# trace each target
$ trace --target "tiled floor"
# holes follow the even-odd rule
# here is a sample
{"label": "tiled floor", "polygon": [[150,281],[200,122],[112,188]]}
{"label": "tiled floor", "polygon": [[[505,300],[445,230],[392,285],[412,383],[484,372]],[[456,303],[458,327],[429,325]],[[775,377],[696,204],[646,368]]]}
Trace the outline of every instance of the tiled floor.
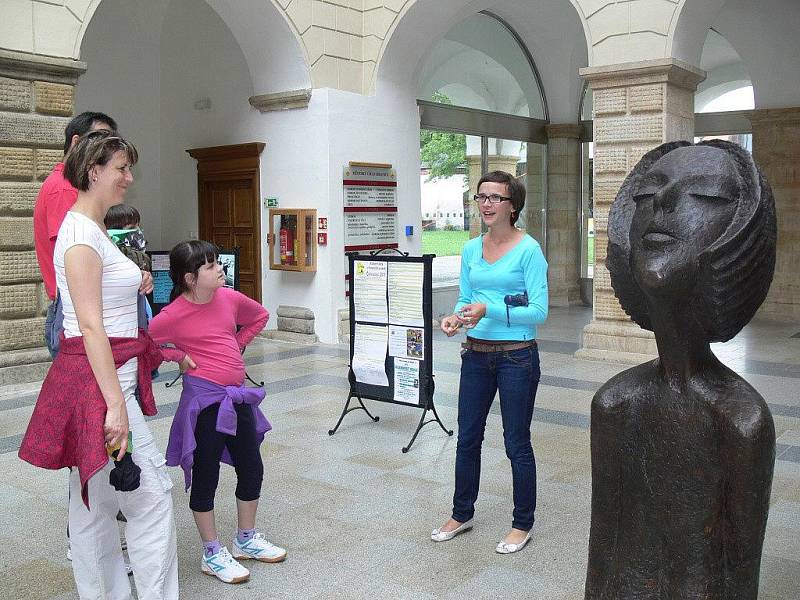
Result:
{"label": "tiled floor", "polygon": [[[342,346],[300,347],[265,341],[254,342],[246,353],[248,369],[256,380],[265,379],[268,394],[263,406],[274,426],[263,448],[266,469],[259,523],[271,539],[289,549],[289,560],[279,565],[255,565],[250,583],[228,587],[200,574],[198,540],[177,469],[172,469],[179,547],[182,598],[401,598],[405,599],[522,597],[559,600],[583,598],[590,507],[589,406],[594,390],[624,367],[574,359],[582,326],[592,315],[585,309],[555,309],[539,334],[543,375],[537,398],[533,438],[539,473],[537,520],[531,545],[517,555],[500,556],[492,549],[510,524],[510,469],[504,453],[497,405],[490,416],[483,456],[483,477],[474,531],[442,545],[429,541],[429,531],[446,519],[451,503],[455,442],[434,425],[426,425],[409,454],[402,453],[420,417],[416,409],[366,401],[381,420],[372,424],[361,410],[347,416],[338,434],[328,437],[347,396],[347,350]],[[76,598],[69,564],[64,558],[64,528],[66,521],[66,473],[37,470],[17,459],[16,451],[36,398],[37,384],[0,389],[0,585],[5,598]],[[778,444],[770,514],[762,564],[760,599],[800,599],[800,403],[797,392],[800,375],[800,341],[796,327],[755,322],[731,342],[714,347],[725,363],[739,371],[768,401],[774,415]],[[435,336],[436,405],[446,425],[455,429],[460,340]],[[164,388],[171,375],[167,364],[156,388],[160,412],[150,423],[163,448],[181,388]],[[218,524],[226,539],[235,528],[234,471],[225,467],[218,495]]]}

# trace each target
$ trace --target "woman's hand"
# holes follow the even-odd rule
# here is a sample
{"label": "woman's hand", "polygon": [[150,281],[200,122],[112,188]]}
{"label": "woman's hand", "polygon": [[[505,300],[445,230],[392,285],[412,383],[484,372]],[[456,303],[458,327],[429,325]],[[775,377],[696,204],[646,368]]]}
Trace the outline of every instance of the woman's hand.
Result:
{"label": "woman's hand", "polygon": [[486,305],[483,303],[473,303],[464,306],[456,316],[462,325],[468,328],[474,327],[486,314]]}
{"label": "woman's hand", "polygon": [[144,295],[151,293],[154,287],[153,278],[152,274],[148,271],[142,270],[142,278],[141,283],[139,289],[139,294]]}
{"label": "woman's hand", "polygon": [[441,322],[440,325],[441,330],[449,337],[453,336],[458,330],[461,326],[461,323],[457,315],[454,314],[444,318]]}
{"label": "woman's hand", "polygon": [[181,374],[189,370],[189,369],[193,369],[198,368],[196,364],[188,354],[186,354],[183,359],[179,363],[179,367]]}
{"label": "woman's hand", "polygon": [[128,440],[129,425],[126,404],[123,402],[116,402],[109,405],[107,409],[104,426],[105,445],[112,449],[119,447],[118,459],[121,459],[127,450]]}

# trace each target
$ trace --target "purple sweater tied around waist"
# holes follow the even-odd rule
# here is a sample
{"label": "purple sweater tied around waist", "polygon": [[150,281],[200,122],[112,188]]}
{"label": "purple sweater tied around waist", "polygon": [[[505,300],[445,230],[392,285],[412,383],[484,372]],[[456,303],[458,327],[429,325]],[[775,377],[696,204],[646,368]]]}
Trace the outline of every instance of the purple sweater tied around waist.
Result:
{"label": "purple sweater tied around waist", "polygon": [[[169,466],[181,466],[184,472],[186,491],[191,486],[194,451],[196,447],[195,431],[198,415],[204,409],[214,404],[220,404],[216,425],[216,431],[235,437],[237,430],[237,417],[234,404],[249,404],[254,414],[259,445],[263,440],[266,432],[270,431],[272,427],[259,407],[265,396],[265,390],[261,388],[229,385],[225,386],[197,377],[184,374],[182,395],[172,423],[166,454],[166,461]],[[235,465],[226,446],[220,459],[226,464]]]}

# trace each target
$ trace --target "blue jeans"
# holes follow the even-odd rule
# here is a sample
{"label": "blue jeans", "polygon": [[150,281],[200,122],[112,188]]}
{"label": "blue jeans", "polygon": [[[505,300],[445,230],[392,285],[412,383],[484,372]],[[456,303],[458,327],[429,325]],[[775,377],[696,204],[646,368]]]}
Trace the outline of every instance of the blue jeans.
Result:
{"label": "blue jeans", "polygon": [[540,377],[540,363],[537,346],[517,350],[494,352],[463,351],[458,406],[458,436],[455,469],[455,488],[452,518],[464,523],[473,517],[480,484],[481,449],[488,414],[495,395],[499,391],[506,455],[510,459],[512,468],[514,509],[512,527],[527,531],[533,526],[536,503],[536,464],[531,442],[530,430],[536,393]]}

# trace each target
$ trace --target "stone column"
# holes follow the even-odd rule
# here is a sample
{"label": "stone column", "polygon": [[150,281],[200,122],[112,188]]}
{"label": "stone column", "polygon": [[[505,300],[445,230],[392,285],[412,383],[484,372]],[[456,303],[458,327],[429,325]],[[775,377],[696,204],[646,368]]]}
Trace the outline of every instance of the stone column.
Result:
{"label": "stone column", "polygon": [[545,126],[548,138],[547,151],[547,244],[549,300],[550,306],[567,306],[580,304],[579,280],[580,276],[580,235],[579,218],[581,207],[580,189],[581,143],[582,124],[554,124]]}
{"label": "stone column", "polygon": [[527,177],[525,182],[526,188],[526,202],[524,210],[524,221],[526,232],[539,242],[544,252],[546,243],[543,232],[546,222],[544,211],[546,207],[545,194],[547,183],[545,179],[545,159],[546,145],[530,142],[527,147]]}
{"label": "stone column", "polygon": [[576,357],[634,364],[646,361],[658,354],[652,332],[643,330],[633,323],[620,306],[614,294],[605,262],[608,241],[607,230],[609,209],[626,175],[646,152],[663,142],[682,139],[692,141],[694,130],[693,97],[697,84],[704,79],[704,72],[672,58],[582,69],[581,73],[593,90],[594,172],[594,206],[595,252],[593,321],[584,328],[582,348],[576,352]]}
{"label": "stone column", "polygon": [[34,250],[32,221],[33,207],[40,185],[63,155],[64,131],[74,107],[74,86],[79,75],[85,71],[85,64],[78,61],[0,50],[0,351],[0,384],[17,383],[42,379],[49,365],[50,357],[43,340],[44,317],[49,302],[42,283]]}
{"label": "stone column", "polygon": [[756,110],[748,113],[752,126],[754,159],[764,172],[772,188],[775,199],[778,232],[775,274],[767,297],[758,314],[771,319],[796,322],[800,319],[800,272],[797,267],[800,262],[800,107],[793,108]]}

